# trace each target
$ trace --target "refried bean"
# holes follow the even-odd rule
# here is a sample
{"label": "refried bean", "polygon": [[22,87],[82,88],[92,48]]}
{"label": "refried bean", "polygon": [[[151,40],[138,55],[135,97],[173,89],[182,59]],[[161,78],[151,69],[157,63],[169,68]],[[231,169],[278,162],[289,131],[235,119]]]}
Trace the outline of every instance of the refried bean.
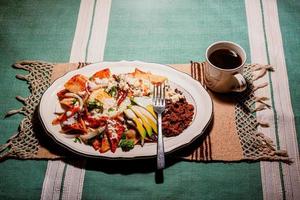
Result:
{"label": "refried bean", "polygon": [[188,103],[185,98],[181,98],[180,100],[174,103],[170,100],[166,101],[166,108],[164,114],[163,112],[162,120],[163,134],[168,137],[175,136],[176,136],[183,132],[183,130],[187,128],[190,124],[192,121],[194,113],[194,106]]}

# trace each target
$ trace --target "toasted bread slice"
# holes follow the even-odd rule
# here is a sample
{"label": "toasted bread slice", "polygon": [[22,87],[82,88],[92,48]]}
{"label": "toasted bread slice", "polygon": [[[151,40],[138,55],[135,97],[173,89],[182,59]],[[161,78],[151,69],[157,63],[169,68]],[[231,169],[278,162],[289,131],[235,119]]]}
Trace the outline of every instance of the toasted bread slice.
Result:
{"label": "toasted bread slice", "polygon": [[168,78],[163,76],[150,74],[149,77],[150,82],[154,84],[159,84],[165,82],[167,79]]}
{"label": "toasted bread slice", "polygon": [[98,100],[98,101],[103,102],[103,99],[112,98],[108,93],[106,93],[104,89],[100,88],[101,89],[98,89],[94,91],[93,91],[89,97],[89,101]]}
{"label": "toasted bread slice", "polygon": [[95,80],[97,78],[101,79],[105,78],[109,78],[111,74],[109,69],[107,68],[104,69],[95,73],[91,78],[91,80]]}
{"label": "toasted bread slice", "polygon": [[167,80],[167,77],[158,75],[153,75],[152,73],[148,72],[144,72],[137,68],[136,68],[134,72],[132,73],[133,77],[139,78],[143,78],[149,80],[151,83],[156,84],[162,83]]}
{"label": "toasted bread slice", "polygon": [[74,76],[64,84],[64,87],[69,91],[75,93],[77,93],[85,91],[86,85],[86,83],[88,79],[86,76],[79,74],[78,74]]}

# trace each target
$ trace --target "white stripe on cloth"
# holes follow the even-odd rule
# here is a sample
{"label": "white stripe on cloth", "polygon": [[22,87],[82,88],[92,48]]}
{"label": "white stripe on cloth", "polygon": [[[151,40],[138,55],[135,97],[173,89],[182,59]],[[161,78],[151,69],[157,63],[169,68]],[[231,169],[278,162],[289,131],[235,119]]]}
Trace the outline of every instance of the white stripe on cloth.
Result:
{"label": "white stripe on cloth", "polygon": [[[267,55],[264,34],[263,23],[260,0],[245,0],[246,11],[248,27],[248,32],[250,47],[251,59],[251,63],[268,64],[268,60]],[[260,166],[261,168],[261,176],[263,192],[263,196],[265,200],[271,200],[282,199],[282,188],[280,176],[280,172],[279,163],[275,162],[261,162]],[[269,128],[258,127],[258,131],[263,133],[274,141],[276,145],[276,136],[274,118],[274,113],[272,109],[266,109],[256,113],[258,121],[264,121],[269,122],[270,126]],[[271,94],[270,85],[266,87],[255,91],[255,96],[262,96],[271,98]],[[267,75],[255,81],[257,85],[264,82],[269,82]]]}
{"label": "white stripe on cloth", "polygon": [[91,25],[93,15],[93,11],[95,0],[82,0],[80,6],[77,22],[76,28],[72,45],[71,53],[70,58],[70,62],[84,62],[85,60],[86,55],[85,54],[88,42]]}
{"label": "white stripe on cloth", "polygon": [[105,45],[106,43],[106,38],[108,29],[110,12],[111,4],[111,0],[98,0],[96,4],[94,20],[90,41],[88,49],[87,62],[91,62],[93,63],[103,61]]}
{"label": "white stripe on cloth", "polygon": [[279,141],[280,149],[284,149],[288,151],[289,156],[293,159],[293,163],[289,165],[283,163],[282,165],[284,185],[286,193],[285,195],[286,199],[300,199],[300,167],[299,154],[295,124],[294,116],[291,103],[290,95],[288,78],[281,32],[280,28],[277,4],[277,0],[263,0],[263,5],[265,24],[266,34],[270,63],[276,71],[270,75],[272,80],[275,109],[277,112],[277,118]]}
{"label": "white stripe on cloth", "polygon": [[80,200],[82,195],[84,177],[85,175],[85,169],[84,169],[86,162],[85,160],[80,160],[76,161],[72,161],[71,164],[68,164],[66,170],[63,188],[62,191],[63,191],[62,196],[62,200]]}
{"label": "white stripe on cloth", "polygon": [[[98,62],[103,60],[106,41],[106,36],[108,28],[110,11],[111,5],[111,0],[96,0],[94,7],[95,7],[94,12],[94,17],[90,20],[93,21],[91,29],[91,33],[84,35],[90,35],[90,41],[85,40],[89,45],[85,47],[88,48],[88,51],[82,51],[84,52],[88,52],[88,55],[85,54],[86,62]],[[83,189],[83,185],[85,172],[85,167],[86,161],[82,159],[72,163],[72,164],[67,166],[64,181],[62,192],[62,199],[65,200],[71,199],[70,200],[76,199],[77,200],[81,199]],[[89,23],[88,18],[87,21],[82,20],[82,23]]]}
{"label": "white stripe on cloth", "polygon": [[47,169],[44,180],[43,185],[43,187],[41,195],[41,199],[44,200],[55,200],[59,199],[60,195],[61,186],[63,173],[64,172],[65,164],[63,161],[50,161],[52,160],[48,161]]}
{"label": "white stripe on cloth", "polygon": [[[93,10],[95,1],[93,0],[82,0],[80,6],[79,11],[75,33],[72,45],[72,48],[70,56],[70,62],[81,62],[85,60],[85,56],[92,19]],[[61,195],[61,191],[62,181],[64,173],[64,169],[66,164],[62,161],[48,161],[48,163],[43,185],[41,197],[41,200],[46,200],[50,199],[55,200],[59,199]],[[77,168],[72,166],[66,166],[66,174],[70,175],[71,174],[76,174],[74,178],[77,185],[72,185],[66,184],[66,179],[64,182],[64,187],[67,191],[71,191],[75,188],[81,188],[77,190],[80,192],[73,192],[76,194],[76,198],[74,195],[72,197],[76,199],[81,199],[82,192],[82,186],[84,178],[84,172],[83,167]],[[62,196],[67,197],[63,192]],[[82,161],[83,165],[86,162]]]}

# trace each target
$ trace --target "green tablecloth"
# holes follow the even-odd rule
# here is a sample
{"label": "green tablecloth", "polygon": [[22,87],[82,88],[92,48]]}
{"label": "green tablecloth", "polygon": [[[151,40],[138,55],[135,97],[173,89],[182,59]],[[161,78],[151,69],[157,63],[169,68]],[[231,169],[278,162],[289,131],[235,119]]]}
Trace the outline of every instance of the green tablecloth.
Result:
{"label": "green tablecloth", "polygon": [[[21,72],[9,67],[16,61],[25,59],[58,62],[76,61],[76,55],[72,55],[76,34],[79,27],[80,11],[85,21],[81,22],[83,30],[87,30],[86,40],[77,49],[83,56],[79,56],[81,61],[96,61],[140,60],[161,63],[186,63],[192,60],[203,60],[206,47],[211,43],[218,40],[230,40],[238,43],[244,47],[248,55],[248,62],[252,62],[251,54],[255,56],[255,47],[251,46],[251,42],[261,39],[253,36],[251,30],[262,29],[267,51],[267,62],[278,64],[274,60],[280,57],[280,50],[272,44],[281,45],[284,51],[284,59],[287,70],[293,113],[285,113],[275,112],[275,126],[277,138],[277,145],[282,145],[280,129],[283,118],[295,121],[298,142],[300,133],[300,109],[299,100],[300,72],[298,68],[300,61],[299,51],[300,45],[300,1],[246,0],[219,1],[173,0],[154,1],[148,0],[101,0],[77,1],[42,0],[10,1],[0,0],[0,7],[0,102],[1,124],[0,144],[4,143],[16,131],[22,116],[18,115],[3,119],[6,111],[20,107],[20,103],[13,98],[18,95],[25,96],[29,95],[27,84],[14,78],[16,74]],[[69,177],[71,164],[61,164],[63,178],[59,179],[52,178],[61,182],[51,197],[52,199],[77,197],[84,199],[242,199],[269,199],[277,194],[279,199],[290,199],[299,197],[300,179],[299,162],[295,162],[292,172],[286,173],[285,164],[269,163],[279,170],[266,172],[262,163],[216,163],[172,162],[165,170],[163,184],[156,184],[154,178],[155,174],[151,167],[125,165],[117,167],[90,162],[84,164],[86,169],[80,172],[84,178],[83,185],[70,192],[66,180],[79,181]],[[46,191],[52,191],[47,188],[45,177],[50,177],[46,173],[51,165],[49,161],[31,161],[7,160],[0,164],[0,199],[47,199]],[[272,32],[268,24],[279,22],[282,39]],[[274,184],[280,191],[273,191],[265,181],[275,176],[275,172],[279,178]],[[249,24],[249,17],[255,16],[262,21],[262,28],[259,23]],[[109,21],[106,32],[105,28],[97,32],[95,27],[104,25],[106,17]],[[292,174],[296,175],[291,187],[288,176]],[[274,4],[278,19],[268,15],[273,13]],[[276,98],[273,103],[276,109]],[[299,145],[292,147],[298,149]],[[270,16],[274,21],[269,21]]]}

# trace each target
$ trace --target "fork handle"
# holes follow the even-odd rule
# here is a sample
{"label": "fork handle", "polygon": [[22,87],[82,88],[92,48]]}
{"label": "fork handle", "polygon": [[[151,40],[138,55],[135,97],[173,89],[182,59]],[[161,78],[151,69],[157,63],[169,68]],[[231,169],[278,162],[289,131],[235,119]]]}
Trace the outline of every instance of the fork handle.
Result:
{"label": "fork handle", "polygon": [[160,114],[158,114],[158,134],[157,151],[157,169],[159,169],[159,170],[164,168],[165,166],[165,162],[164,147],[162,131],[162,115]]}

